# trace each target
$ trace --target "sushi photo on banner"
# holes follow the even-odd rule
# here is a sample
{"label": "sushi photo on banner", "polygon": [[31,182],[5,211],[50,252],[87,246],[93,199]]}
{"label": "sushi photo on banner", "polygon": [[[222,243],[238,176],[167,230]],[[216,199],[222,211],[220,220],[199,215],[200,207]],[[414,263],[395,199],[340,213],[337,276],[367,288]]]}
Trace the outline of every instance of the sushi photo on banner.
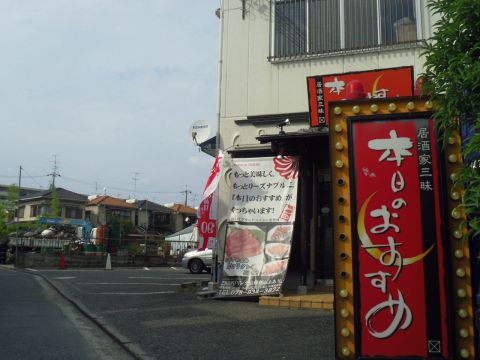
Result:
{"label": "sushi photo on banner", "polygon": [[216,241],[216,230],[218,191],[218,186],[223,158],[223,152],[219,151],[206,184],[197,212],[197,222],[199,245],[199,250],[203,250],[207,248],[214,248]]}
{"label": "sushi photo on banner", "polygon": [[290,253],[297,201],[299,158],[291,156],[283,157],[269,157],[233,159],[231,177],[231,190],[223,269],[223,275],[217,296],[244,296],[274,294],[280,293],[286,274]]}

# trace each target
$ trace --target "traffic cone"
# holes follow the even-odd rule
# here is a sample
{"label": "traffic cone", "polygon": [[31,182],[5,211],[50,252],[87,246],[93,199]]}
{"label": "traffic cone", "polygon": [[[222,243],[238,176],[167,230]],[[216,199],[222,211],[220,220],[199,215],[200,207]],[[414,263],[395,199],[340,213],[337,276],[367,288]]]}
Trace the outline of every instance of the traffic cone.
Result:
{"label": "traffic cone", "polygon": [[106,265],[105,270],[112,270],[111,264],[111,260],[109,252],[107,255]]}
{"label": "traffic cone", "polygon": [[63,270],[67,268],[66,267],[65,258],[63,252],[62,254],[61,252],[60,259],[58,267],[59,270]]}

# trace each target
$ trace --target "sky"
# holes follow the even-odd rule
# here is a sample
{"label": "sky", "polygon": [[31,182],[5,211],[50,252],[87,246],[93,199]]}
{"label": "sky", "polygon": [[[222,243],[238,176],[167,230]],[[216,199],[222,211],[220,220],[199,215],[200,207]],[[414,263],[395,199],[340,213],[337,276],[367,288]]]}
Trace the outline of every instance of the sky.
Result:
{"label": "sky", "polygon": [[185,201],[184,190],[188,190],[188,204],[197,206],[214,159],[203,153],[192,143],[189,128],[194,121],[205,120],[211,125],[213,137],[216,128],[219,19],[214,15],[219,1],[179,0],[87,0],[76,1],[54,0],[0,0],[0,184],[18,183],[19,167],[23,166],[21,186],[48,189],[56,160],[60,177],[56,177],[56,186],[87,195],[102,194],[124,198],[148,199],[160,204]]}

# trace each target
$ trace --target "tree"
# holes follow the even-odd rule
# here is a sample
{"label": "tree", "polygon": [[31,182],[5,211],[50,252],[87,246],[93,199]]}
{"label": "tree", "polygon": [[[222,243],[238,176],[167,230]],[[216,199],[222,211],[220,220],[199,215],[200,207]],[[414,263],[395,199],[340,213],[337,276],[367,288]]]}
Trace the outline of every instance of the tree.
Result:
{"label": "tree", "polygon": [[446,144],[453,131],[459,131],[459,123],[470,128],[470,136],[464,139],[464,157],[467,161],[462,169],[457,172],[457,183],[463,185],[465,189],[463,199],[464,211],[468,218],[469,236],[476,236],[480,235],[480,126],[480,33],[477,28],[480,23],[480,0],[430,0],[429,7],[441,18],[435,23],[436,28],[433,38],[426,42],[424,54],[426,58],[424,75],[423,91],[429,94],[436,104],[435,118],[438,129],[442,135]]}
{"label": "tree", "polygon": [[14,217],[14,214],[16,207],[20,194],[20,190],[18,186],[14,184],[12,184],[8,187],[7,194],[7,199],[4,204],[4,210],[8,211],[8,213],[6,217],[7,222],[12,221]]}
{"label": "tree", "polygon": [[48,214],[52,217],[58,217],[62,214],[61,213],[60,201],[58,193],[55,187],[52,186],[51,189],[52,192],[51,193],[52,195],[50,207],[50,214]]}

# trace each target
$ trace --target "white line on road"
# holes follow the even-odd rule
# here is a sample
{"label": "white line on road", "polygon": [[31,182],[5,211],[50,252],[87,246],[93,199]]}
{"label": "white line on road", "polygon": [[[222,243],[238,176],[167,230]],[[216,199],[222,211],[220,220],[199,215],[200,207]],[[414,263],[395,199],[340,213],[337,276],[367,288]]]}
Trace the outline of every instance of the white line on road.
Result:
{"label": "white line on road", "polygon": [[178,269],[174,267],[169,267],[174,270],[178,270]]}
{"label": "white line on road", "polygon": [[176,292],[174,291],[162,291],[160,292],[142,292],[137,293],[119,292],[105,292],[99,293],[97,294],[104,295],[147,295],[166,294],[173,294]]}
{"label": "white line on road", "polygon": [[143,267],[143,269],[148,271],[151,270],[147,267]]}
{"label": "white line on road", "polygon": [[70,279],[74,279],[77,277],[71,276],[65,276],[61,277],[56,277],[53,279],[65,280]]}
{"label": "white line on road", "polygon": [[101,282],[78,282],[77,285],[149,285],[168,286],[178,286],[182,284],[178,283],[168,284],[162,283],[144,283],[140,282],[136,283],[129,283]]}
{"label": "white line on road", "polygon": [[[148,279],[167,280],[172,280],[172,278],[168,277],[146,277],[148,276],[140,277],[135,277],[131,276],[133,277],[128,277],[128,279]],[[197,280],[208,280],[211,278],[206,278],[188,277],[175,277],[174,280],[188,280],[192,281]]]}
{"label": "white line on road", "polygon": [[38,272],[38,270],[29,268],[25,268],[25,270],[36,272]]}

